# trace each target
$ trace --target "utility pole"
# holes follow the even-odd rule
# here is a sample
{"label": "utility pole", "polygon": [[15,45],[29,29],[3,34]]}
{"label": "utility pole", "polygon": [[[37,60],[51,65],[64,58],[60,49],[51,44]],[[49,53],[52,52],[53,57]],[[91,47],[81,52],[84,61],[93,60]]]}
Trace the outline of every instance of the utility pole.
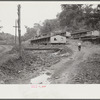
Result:
{"label": "utility pole", "polygon": [[18,34],[19,38],[18,36],[19,40],[19,57],[22,57],[22,53],[21,42],[21,28],[20,15],[20,11],[21,7],[19,3],[18,8]]}
{"label": "utility pole", "polygon": [[15,20],[15,26],[13,26],[15,29],[15,46],[17,43],[17,28],[18,28],[17,24],[17,20]]}

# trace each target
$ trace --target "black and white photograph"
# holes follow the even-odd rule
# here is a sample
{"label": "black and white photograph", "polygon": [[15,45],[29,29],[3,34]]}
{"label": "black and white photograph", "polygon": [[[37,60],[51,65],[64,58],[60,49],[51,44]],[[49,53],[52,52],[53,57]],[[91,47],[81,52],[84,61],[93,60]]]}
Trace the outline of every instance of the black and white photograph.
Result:
{"label": "black and white photograph", "polygon": [[[82,2],[78,3],[73,1],[72,2],[60,1],[37,1],[39,2],[33,1],[0,1],[0,85],[30,85],[32,89],[37,88],[45,88],[49,85],[81,85],[85,85],[94,84],[92,85],[100,84],[100,2],[94,2],[96,3],[88,2]],[[25,92],[21,89],[21,93]]]}

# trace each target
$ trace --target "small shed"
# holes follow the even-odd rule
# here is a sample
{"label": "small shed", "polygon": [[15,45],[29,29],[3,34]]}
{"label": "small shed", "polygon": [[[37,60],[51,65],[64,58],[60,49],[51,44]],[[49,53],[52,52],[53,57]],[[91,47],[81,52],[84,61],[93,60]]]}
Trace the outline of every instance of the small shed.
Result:
{"label": "small shed", "polygon": [[57,35],[53,35],[55,36],[51,36],[50,41],[51,44],[57,44],[57,43],[61,44],[65,44],[66,42],[66,37],[65,36]]}

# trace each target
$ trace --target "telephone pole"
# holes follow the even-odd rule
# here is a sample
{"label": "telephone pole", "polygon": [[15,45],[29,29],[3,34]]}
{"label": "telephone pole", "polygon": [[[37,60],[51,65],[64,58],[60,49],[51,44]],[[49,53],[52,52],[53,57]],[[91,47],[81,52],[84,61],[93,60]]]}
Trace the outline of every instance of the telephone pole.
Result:
{"label": "telephone pole", "polygon": [[18,28],[17,24],[17,20],[15,20],[15,26],[13,26],[15,29],[15,46],[17,43],[17,28]]}
{"label": "telephone pole", "polygon": [[21,48],[22,50],[21,45],[21,28],[20,15],[20,11],[21,7],[19,3],[18,8],[18,34],[19,38],[18,36],[19,40],[19,57],[22,57],[22,51]]}

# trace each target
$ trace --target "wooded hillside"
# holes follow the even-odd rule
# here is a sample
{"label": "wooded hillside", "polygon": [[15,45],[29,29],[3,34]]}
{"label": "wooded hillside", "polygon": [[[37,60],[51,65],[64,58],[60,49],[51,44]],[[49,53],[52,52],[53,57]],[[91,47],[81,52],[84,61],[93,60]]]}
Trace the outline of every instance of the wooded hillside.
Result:
{"label": "wooded hillside", "polygon": [[73,32],[79,30],[91,29],[95,29],[99,30],[100,29],[99,25],[100,27],[100,5],[95,5],[95,6],[91,4],[90,5],[88,4],[63,4],[61,5],[62,11],[56,15],[56,19],[46,19],[42,24],[41,26],[39,23],[35,23],[33,27],[31,27],[31,28],[27,26],[27,28],[26,26],[27,31],[23,37],[23,40],[27,40],[33,37],[34,39],[34,37],[38,37],[42,35],[42,36],[46,35],[50,35],[51,33],[52,32],[61,30],[64,31],[68,31],[72,33]]}
{"label": "wooded hillside", "polygon": [[6,33],[2,32],[1,34],[0,32],[0,44],[14,44],[14,36],[8,33]]}

